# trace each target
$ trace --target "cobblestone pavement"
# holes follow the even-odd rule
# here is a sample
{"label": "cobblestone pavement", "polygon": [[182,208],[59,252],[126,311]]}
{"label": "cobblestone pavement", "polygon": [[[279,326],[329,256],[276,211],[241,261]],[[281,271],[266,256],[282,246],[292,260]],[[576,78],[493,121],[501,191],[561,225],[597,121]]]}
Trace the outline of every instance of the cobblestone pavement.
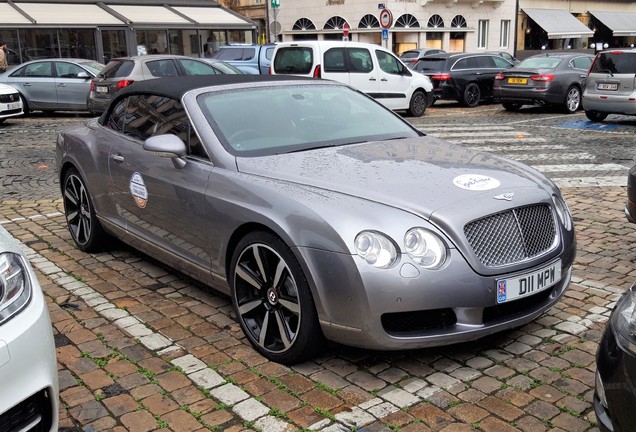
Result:
{"label": "cobblestone pavement", "polygon": [[[594,382],[594,357],[600,335],[615,300],[636,278],[634,267],[636,234],[622,214],[626,189],[621,186],[587,187],[585,182],[562,189],[575,217],[578,245],[573,282],[560,303],[530,325],[470,343],[415,351],[381,352],[329,345],[322,356],[291,368],[269,362],[252,350],[233,319],[229,298],[211,291],[120,243],[101,254],[86,254],[75,248],[66,228],[53,166],[54,133],[82,119],[71,117],[13,119],[0,127],[0,223],[25,245],[49,303],[58,354],[62,430],[68,431],[267,431],[320,430],[329,432],[352,431],[438,431],[449,432],[560,431],[577,432],[598,431],[591,405]],[[623,169],[602,174],[623,178],[633,161],[635,123],[625,119],[613,133],[561,131],[555,114],[529,111],[513,121],[537,120],[542,126],[523,126],[535,136],[548,139],[546,145],[578,145],[587,151],[602,143],[607,148],[594,150],[601,164],[618,164]],[[492,113],[507,114],[495,106],[459,111],[451,105],[430,110],[417,124],[440,124],[460,113],[462,123],[497,123]],[[575,178],[593,178],[588,172],[571,172]]]}

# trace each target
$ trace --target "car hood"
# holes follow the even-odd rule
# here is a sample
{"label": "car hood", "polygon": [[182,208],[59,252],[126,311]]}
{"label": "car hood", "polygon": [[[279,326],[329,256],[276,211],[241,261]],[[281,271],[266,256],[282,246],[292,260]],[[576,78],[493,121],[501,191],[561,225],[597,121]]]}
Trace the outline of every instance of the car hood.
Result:
{"label": "car hood", "polygon": [[[294,153],[252,158],[237,158],[237,167],[240,172],[327,190],[368,200],[408,211],[428,219],[437,210],[445,208],[456,208],[458,202],[464,202],[468,207],[481,201],[485,194],[492,203],[491,198],[513,191],[520,195],[532,196],[537,200],[537,190],[542,190],[541,197],[546,200],[551,183],[537,171],[519,163],[501,158],[488,153],[478,152],[431,137],[386,141],[317,149]],[[531,193],[520,194],[522,189],[533,189]]]}

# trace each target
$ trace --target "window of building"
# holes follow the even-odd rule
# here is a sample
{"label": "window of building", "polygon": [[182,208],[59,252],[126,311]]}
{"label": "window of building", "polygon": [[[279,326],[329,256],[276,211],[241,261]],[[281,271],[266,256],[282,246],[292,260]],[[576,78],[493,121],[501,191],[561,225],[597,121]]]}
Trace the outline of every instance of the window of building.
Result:
{"label": "window of building", "polygon": [[478,48],[487,48],[488,42],[489,20],[479,20],[478,25]]}
{"label": "window of building", "polygon": [[501,22],[500,39],[500,47],[503,48],[508,48],[509,44],[510,30],[510,25],[511,21],[509,20],[502,20]]}

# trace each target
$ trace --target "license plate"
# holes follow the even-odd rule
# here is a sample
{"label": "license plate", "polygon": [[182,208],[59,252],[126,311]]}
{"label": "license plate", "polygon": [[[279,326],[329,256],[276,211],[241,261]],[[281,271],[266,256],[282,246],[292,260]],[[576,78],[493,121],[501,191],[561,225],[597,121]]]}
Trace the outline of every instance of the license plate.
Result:
{"label": "license plate", "polygon": [[511,84],[527,84],[527,78],[508,78],[508,83]]}
{"label": "license plate", "polygon": [[14,102],[16,103],[9,103],[7,104],[7,108],[8,110],[19,109],[21,106],[22,105],[18,102]]}
{"label": "license plate", "polygon": [[109,88],[106,86],[96,86],[95,89],[96,92],[99,93],[108,93]]}
{"label": "license plate", "polygon": [[597,89],[600,90],[607,90],[616,91],[618,88],[618,84],[598,83],[597,85]]}
{"label": "license plate", "polygon": [[503,303],[530,296],[553,286],[561,279],[561,261],[559,260],[538,270],[514,277],[505,279],[500,279],[496,281],[497,297],[497,303]]}

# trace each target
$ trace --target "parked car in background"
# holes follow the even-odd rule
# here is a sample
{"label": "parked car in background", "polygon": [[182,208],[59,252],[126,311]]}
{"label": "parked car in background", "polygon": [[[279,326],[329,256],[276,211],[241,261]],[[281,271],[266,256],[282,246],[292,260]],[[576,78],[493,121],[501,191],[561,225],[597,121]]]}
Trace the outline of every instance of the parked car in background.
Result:
{"label": "parked car in background", "polygon": [[229,73],[233,74],[240,73],[235,69],[228,67],[224,64],[209,60],[176,55],[145,55],[141,56],[124,57],[112,59],[106,66],[90,83],[89,90],[85,95],[85,101],[89,111],[97,115],[104,111],[117,91],[133,83],[133,82],[164,77],[180,76],[216,75]]}
{"label": "parked car in background", "polygon": [[559,301],[569,285],[576,248],[573,220],[558,188],[547,177],[521,163],[426,136],[408,122],[357,90],[339,82],[286,76],[224,75],[212,77],[184,77],[138,82],[118,92],[105,113],[58,135],[55,158],[68,229],[78,248],[87,252],[101,249],[110,234],[228,294],[243,332],[256,350],[270,360],[290,365],[308,358],[324,347],[323,338],[358,347],[398,350],[465,342],[529,323]]}
{"label": "parked car in background", "polygon": [[424,56],[434,54],[445,53],[445,51],[441,49],[429,48],[422,49],[417,49],[404,51],[399,58],[411,69],[419,59]]}
{"label": "parked car in background", "polygon": [[349,85],[372,97],[387,107],[394,110],[404,110],[410,115],[416,117],[422,116],[433,100],[433,86],[428,78],[416,73],[412,73],[394,54],[378,45],[354,42],[330,41],[297,41],[277,44],[272,63],[271,75],[294,75],[335,80]]}
{"label": "parked car in background", "polygon": [[630,432],[636,430],[636,363],[636,283],[617,301],[606,326],[597,350],[596,359],[596,382],[593,403],[598,425],[601,432]]}
{"label": "parked car in background", "polygon": [[0,123],[2,123],[8,118],[18,116],[24,114],[22,101],[18,91],[14,87],[0,83]]}
{"label": "parked car in background", "polygon": [[625,208],[625,215],[628,221],[632,223],[636,223],[636,164],[630,168],[627,179],[627,202]]}
{"label": "parked car in background", "polygon": [[636,62],[636,49],[614,49],[598,53],[589,71],[586,85],[583,95],[583,107],[588,118],[596,123],[602,121],[610,114],[617,114],[636,115]]}
{"label": "parked car in background", "polygon": [[57,111],[87,111],[86,99],[90,86],[90,80],[96,76],[105,66],[93,60],[66,58],[56,58],[30,61],[22,64],[0,75],[0,82],[11,86],[17,89],[22,99],[23,109],[25,113],[38,110],[50,112]]}
{"label": "parked car in background", "polygon": [[493,98],[494,77],[500,72],[513,67],[512,63],[495,54],[477,53],[448,53],[431,55],[420,58],[412,69],[429,77],[433,84],[433,90],[435,99],[454,100],[467,107],[476,107],[480,101]]}
{"label": "parked car in background", "polygon": [[36,276],[18,242],[0,224],[0,383],[0,426],[6,431],[31,431],[54,432],[58,430],[59,391],[55,344],[47,304]]}
{"label": "parked car in background", "polygon": [[231,64],[247,74],[268,74],[275,47],[275,44],[269,44],[261,45],[251,44],[247,45],[243,44],[221,46],[212,56],[213,59],[221,60]]}
{"label": "parked car in background", "polygon": [[509,53],[505,51],[487,51],[486,53],[498,55],[508,61],[514,65],[516,65],[521,62],[519,60]]}
{"label": "parked car in background", "polygon": [[570,114],[575,113],[581,106],[581,97],[586,81],[587,73],[595,56],[581,53],[551,53],[536,55],[525,59],[514,67],[496,75],[494,83],[494,96],[500,100],[504,108],[509,111],[517,111],[524,105],[555,105],[561,107],[564,112]]}

